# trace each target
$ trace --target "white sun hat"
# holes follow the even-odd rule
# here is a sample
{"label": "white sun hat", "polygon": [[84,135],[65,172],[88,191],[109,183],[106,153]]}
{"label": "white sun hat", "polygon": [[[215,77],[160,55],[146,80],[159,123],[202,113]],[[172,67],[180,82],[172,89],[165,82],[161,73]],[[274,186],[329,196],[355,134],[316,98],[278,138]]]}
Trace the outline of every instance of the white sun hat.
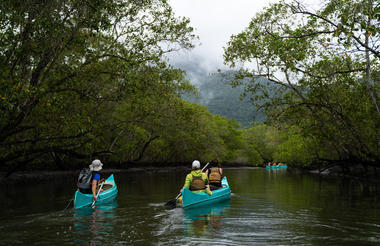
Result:
{"label": "white sun hat", "polygon": [[99,171],[101,170],[103,165],[100,160],[96,159],[94,161],[93,160],[91,165],[89,165],[90,170],[93,171]]}
{"label": "white sun hat", "polygon": [[192,163],[192,169],[199,169],[200,167],[200,162],[198,160],[194,160]]}

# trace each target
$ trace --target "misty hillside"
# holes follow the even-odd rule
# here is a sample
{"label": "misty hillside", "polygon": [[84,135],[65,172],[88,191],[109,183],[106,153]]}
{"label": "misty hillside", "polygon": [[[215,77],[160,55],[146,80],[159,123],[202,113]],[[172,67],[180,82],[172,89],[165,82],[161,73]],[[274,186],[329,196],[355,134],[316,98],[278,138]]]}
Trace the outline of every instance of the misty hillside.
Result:
{"label": "misty hillside", "polygon": [[243,86],[239,86],[233,89],[229,83],[233,75],[233,71],[232,71],[224,74],[225,75],[217,74],[208,75],[207,73],[199,74],[201,73],[192,72],[188,73],[189,78],[193,84],[197,86],[199,91],[199,97],[191,96],[184,96],[184,99],[193,102],[199,103],[208,107],[209,111],[214,114],[222,115],[229,119],[235,119],[245,128],[249,127],[252,121],[261,122],[265,121],[265,115],[261,112],[257,112],[256,108],[251,104],[247,98],[240,99],[243,92]]}

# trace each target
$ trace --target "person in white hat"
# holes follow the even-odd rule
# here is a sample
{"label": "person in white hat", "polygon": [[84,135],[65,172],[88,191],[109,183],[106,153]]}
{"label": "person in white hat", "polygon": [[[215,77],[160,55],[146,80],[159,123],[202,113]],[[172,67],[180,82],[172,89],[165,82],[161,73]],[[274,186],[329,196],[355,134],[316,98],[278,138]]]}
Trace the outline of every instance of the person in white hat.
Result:
{"label": "person in white hat", "polygon": [[204,174],[200,168],[200,163],[197,159],[192,162],[192,169],[191,173],[186,176],[184,187],[194,192],[205,192],[210,195],[213,193],[209,190],[208,185],[209,181],[205,173]]}
{"label": "person in white hat", "polygon": [[96,159],[92,161],[92,162],[89,166],[89,168],[86,168],[81,171],[79,175],[77,186],[78,186],[80,192],[86,194],[93,194],[93,201],[95,201],[96,203],[97,197],[96,198],[97,190],[98,184],[105,180],[101,178],[99,171],[101,171],[103,165],[100,160]]}
{"label": "person in white hat", "polygon": [[93,171],[97,172],[101,170],[103,165],[100,160],[96,159],[95,160],[91,162],[93,163],[89,165],[90,170]]}
{"label": "person in white hat", "polygon": [[100,160],[96,159],[92,161],[92,162],[89,166],[90,169],[93,173],[92,178],[93,176],[92,181],[91,189],[93,196],[93,201],[96,202],[97,198],[96,193],[97,195],[97,188],[100,182],[101,182],[105,179],[101,179],[101,177],[99,173],[98,172],[102,170],[102,167],[103,165]]}

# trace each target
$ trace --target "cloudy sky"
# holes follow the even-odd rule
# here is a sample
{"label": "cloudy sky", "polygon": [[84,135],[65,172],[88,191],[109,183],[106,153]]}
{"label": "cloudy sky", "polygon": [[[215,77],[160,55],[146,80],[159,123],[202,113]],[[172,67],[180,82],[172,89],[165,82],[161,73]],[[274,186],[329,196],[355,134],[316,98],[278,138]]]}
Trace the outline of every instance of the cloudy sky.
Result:
{"label": "cloudy sky", "polygon": [[223,47],[225,47],[232,34],[237,34],[244,30],[248,25],[253,16],[260,11],[271,2],[275,2],[277,0],[170,0],[169,2],[177,16],[184,16],[190,18],[191,24],[195,29],[195,34],[199,36],[199,41],[201,44],[191,51],[183,51],[171,56],[170,60],[173,65],[181,67],[181,64],[188,64],[195,63],[199,65],[208,72],[213,72],[219,68],[224,68],[223,63]]}
{"label": "cloudy sky", "polygon": [[[232,34],[237,34],[244,30],[256,13],[261,11],[271,3],[279,1],[277,0],[168,0],[177,16],[184,16],[190,18],[191,24],[195,29],[195,34],[199,36],[201,45],[190,51],[182,51],[170,56],[170,63],[177,67],[182,68],[185,63],[187,65],[191,64],[199,69],[204,69],[206,73],[214,72],[219,68],[226,68],[223,64],[223,49],[227,44]],[[304,0],[303,3],[310,8],[315,9],[320,0]]]}

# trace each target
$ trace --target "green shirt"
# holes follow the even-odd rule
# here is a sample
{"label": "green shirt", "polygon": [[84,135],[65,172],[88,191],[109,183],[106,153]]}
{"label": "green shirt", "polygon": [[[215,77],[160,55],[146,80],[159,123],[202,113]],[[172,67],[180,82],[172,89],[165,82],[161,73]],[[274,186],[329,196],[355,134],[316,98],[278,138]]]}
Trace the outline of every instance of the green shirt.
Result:
{"label": "green shirt", "polygon": [[[193,175],[195,177],[201,177],[204,182],[205,180],[205,185],[209,184],[208,178],[207,177],[205,173],[204,173],[200,170],[193,170],[191,173],[186,176],[184,187],[188,189],[190,188],[190,185],[193,179]],[[198,191],[193,191],[196,192],[203,192],[206,190],[200,190]]]}

